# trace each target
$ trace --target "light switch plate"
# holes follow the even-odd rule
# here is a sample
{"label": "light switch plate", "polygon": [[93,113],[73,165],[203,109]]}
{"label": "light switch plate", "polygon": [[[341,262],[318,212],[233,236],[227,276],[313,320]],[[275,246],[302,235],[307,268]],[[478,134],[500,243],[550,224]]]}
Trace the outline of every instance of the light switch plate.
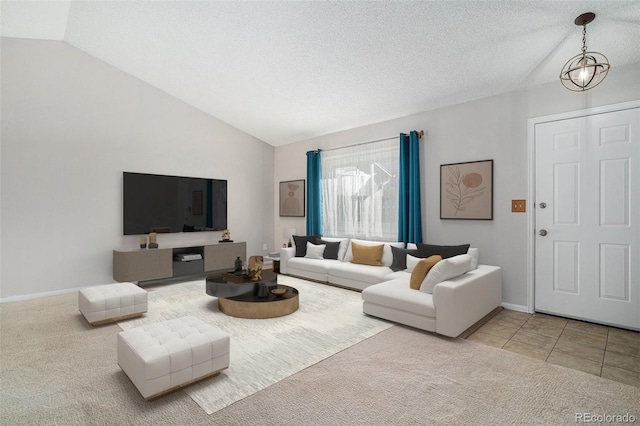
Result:
{"label": "light switch plate", "polygon": [[526,200],[512,200],[512,212],[526,212]]}

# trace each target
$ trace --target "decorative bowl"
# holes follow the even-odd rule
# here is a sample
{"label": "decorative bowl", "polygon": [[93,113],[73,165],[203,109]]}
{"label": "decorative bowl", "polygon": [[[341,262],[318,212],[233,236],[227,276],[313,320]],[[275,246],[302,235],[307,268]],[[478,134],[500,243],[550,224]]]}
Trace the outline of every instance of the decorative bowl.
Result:
{"label": "decorative bowl", "polygon": [[271,288],[271,293],[276,296],[283,296],[287,291],[288,290],[286,288],[278,287],[272,289]]}

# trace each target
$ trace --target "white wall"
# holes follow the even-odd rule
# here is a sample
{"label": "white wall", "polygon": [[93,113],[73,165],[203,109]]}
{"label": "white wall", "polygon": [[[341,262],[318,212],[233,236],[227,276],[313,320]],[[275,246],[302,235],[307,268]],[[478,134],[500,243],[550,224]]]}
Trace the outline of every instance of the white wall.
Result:
{"label": "white wall", "polygon": [[[574,93],[563,88],[559,81],[524,91],[504,94],[329,135],[276,148],[275,159],[275,182],[306,177],[306,151],[319,148],[325,149],[385,138],[404,132],[423,129],[426,133],[422,141],[422,196],[423,240],[428,243],[441,244],[467,243],[480,248],[480,262],[503,266],[503,302],[527,307],[527,241],[528,231],[527,218],[532,209],[529,202],[527,214],[511,213],[510,199],[528,199],[528,159],[527,118],[640,99],[640,62],[626,67],[613,67],[606,80],[593,90],[583,93]],[[439,168],[441,164],[481,160],[494,159],[494,221],[439,220]],[[274,234],[277,243],[282,234],[282,228],[296,226],[299,232],[304,233],[304,219],[278,218],[276,202]]]}
{"label": "white wall", "polygon": [[[192,107],[157,89],[62,42],[3,38],[1,48],[1,190],[1,268],[0,297],[7,298],[112,282],[112,249],[122,247],[136,247],[138,236],[122,237],[122,171],[128,171],[228,179],[228,225],[234,240],[247,242],[248,254],[263,254],[262,245],[273,241],[274,153],[273,147]],[[221,232],[158,235],[159,245],[183,242],[218,241]]]}

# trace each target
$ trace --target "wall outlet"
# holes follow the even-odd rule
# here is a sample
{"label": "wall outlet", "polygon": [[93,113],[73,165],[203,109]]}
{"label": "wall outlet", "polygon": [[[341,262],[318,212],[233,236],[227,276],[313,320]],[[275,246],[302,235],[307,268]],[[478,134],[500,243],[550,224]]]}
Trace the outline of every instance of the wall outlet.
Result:
{"label": "wall outlet", "polygon": [[263,248],[262,246],[263,251],[267,251],[268,250],[267,243],[263,243]]}
{"label": "wall outlet", "polygon": [[512,212],[526,212],[526,200],[512,200]]}

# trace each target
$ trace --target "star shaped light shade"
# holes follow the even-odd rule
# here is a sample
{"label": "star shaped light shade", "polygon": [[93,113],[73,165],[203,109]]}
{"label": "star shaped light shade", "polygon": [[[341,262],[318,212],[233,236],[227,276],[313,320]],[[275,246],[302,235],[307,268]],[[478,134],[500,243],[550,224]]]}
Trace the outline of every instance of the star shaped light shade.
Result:
{"label": "star shaped light shade", "polygon": [[586,45],[586,25],[595,19],[595,14],[590,12],[578,16],[574,21],[576,25],[583,26],[583,42],[582,53],[571,58],[564,66],[560,74],[560,79],[565,88],[572,91],[582,92],[591,89],[601,83],[607,75],[610,68],[610,64],[605,56],[598,52],[588,52]]}

